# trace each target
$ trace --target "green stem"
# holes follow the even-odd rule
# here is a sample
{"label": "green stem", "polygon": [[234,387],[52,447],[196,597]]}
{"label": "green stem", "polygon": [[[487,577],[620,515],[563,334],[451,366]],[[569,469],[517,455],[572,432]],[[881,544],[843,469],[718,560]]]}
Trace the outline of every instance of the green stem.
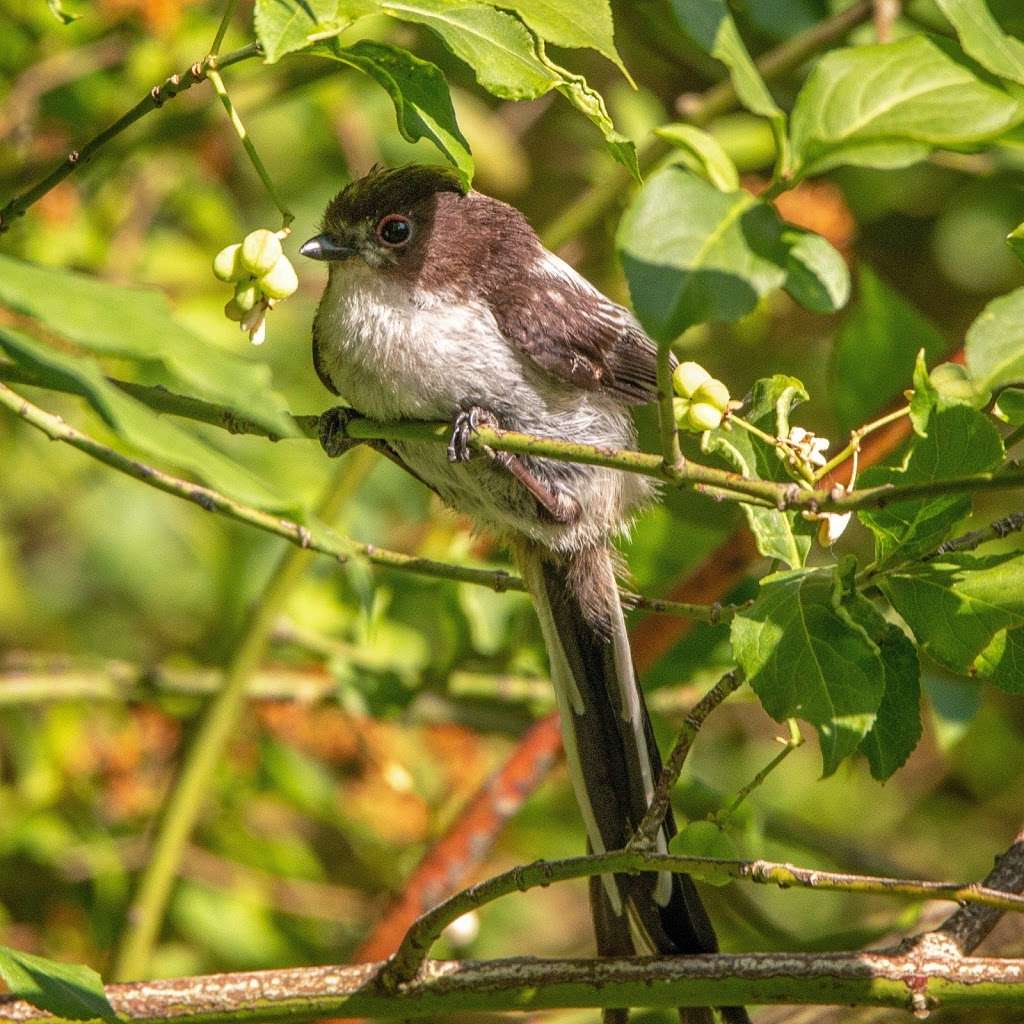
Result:
{"label": "green stem", "polygon": [[232,125],[261,181],[282,217],[282,230],[287,230],[294,219],[294,215],[289,210],[280,196],[253,143],[231,99],[217,68],[216,59],[211,56],[207,76],[227,112]]}
{"label": "green stem", "polygon": [[237,4],[237,0],[227,0],[215,37],[210,49],[210,55],[215,56],[219,54],[221,45],[228,29]]}
{"label": "green stem", "polygon": [[1003,892],[983,885],[899,879],[821,871],[761,860],[746,861],[647,853],[639,850],[625,850],[555,861],[540,861],[511,869],[454,895],[423,915],[414,923],[379,978],[385,990],[393,990],[416,976],[444,929],[462,915],[515,892],[523,892],[557,882],[605,874],[632,874],[657,871],[684,873],[717,885],[734,879],[775,886],[882,895],[900,895],[920,900],[938,899],[961,903],[979,903],[1006,911],[1024,912],[1024,896]]}
{"label": "green stem", "polygon": [[790,754],[805,742],[804,738],[795,719],[787,719],[789,731],[789,737],[784,741],[782,749],[755,775],[751,781],[741,788],[729,806],[715,816],[717,822],[722,824],[729,819],[742,804]]}
{"label": "green stem", "polygon": [[[15,219],[21,216],[35,203],[71,174],[90,160],[99,149],[148,113],[160,107],[167,101],[206,79],[211,68],[210,57],[197,61],[184,73],[172,75],[155,87],[141,100],[113,124],[77,150],[73,150],[52,172],[31,188],[10,200],[0,211],[0,233],[8,230]],[[260,55],[262,51],[259,43],[255,42],[215,59],[217,68],[221,69]]]}
{"label": "green stem", "polygon": [[677,466],[683,461],[675,418],[673,399],[674,392],[672,380],[671,349],[669,345],[660,345],[657,355],[657,383],[658,409],[662,456],[665,466]]}
{"label": "green stem", "polygon": [[882,416],[877,419],[851,431],[849,443],[835,456],[815,472],[814,477],[815,481],[823,479],[850,457],[859,451],[864,438],[875,431],[910,414],[910,406],[907,405]]}

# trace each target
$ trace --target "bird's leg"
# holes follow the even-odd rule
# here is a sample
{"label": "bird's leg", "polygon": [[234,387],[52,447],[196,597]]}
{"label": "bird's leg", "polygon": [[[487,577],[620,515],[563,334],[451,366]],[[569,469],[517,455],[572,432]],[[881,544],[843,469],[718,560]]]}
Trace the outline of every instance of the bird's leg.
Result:
{"label": "bird's leg", "polygon": [[[572,496],[559,489],[551,487],[530,470],[521,457],[511,453],[494,451],[485,447],[484,452],[491,461],[505,469],[517,479],[535,499],[540,507],[554,522],[567,525],[577,521],[581,513],[580,505]],[[499,424],[495,416],[487,410],[477,406],[471,406],[457,413],[453,420],[452,433],[447,451],[449,462],[467,462],[471,456],[470,440],[474,432],[482,426],[498,428]]]}
{"label": "bird's leg", "polygon": [[360,414],[350,407],[336,406],[320,414],[318,421],[318,435],[322,448],[330,458],[336,458],[363,442],[347,436],[347,425],[354,419],[359,418]]}

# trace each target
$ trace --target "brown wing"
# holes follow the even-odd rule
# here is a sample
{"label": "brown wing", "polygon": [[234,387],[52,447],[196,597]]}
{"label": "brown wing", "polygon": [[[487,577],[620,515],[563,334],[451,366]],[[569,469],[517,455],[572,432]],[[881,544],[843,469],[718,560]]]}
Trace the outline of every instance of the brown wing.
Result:
{"label": "brown wing", "polygon": [[656,347],[630,313],[595,290],[573,270],[548,255],[544,269],[507,282],[490,297],[490,305],[503,336],[542,369],[585,390],[605,390],[629,404],[642,404],[654,400],[656,389]]}
{"label": "brown wing", "polygon": [[320,357],[319,330],[318,331],[319,314],[319,310],[317,316],[314,320],[312,330],[312,354],[314,367],[319,378],[326,388],[333,394],[338,395],[339,393],[331,380],[326,368]]}

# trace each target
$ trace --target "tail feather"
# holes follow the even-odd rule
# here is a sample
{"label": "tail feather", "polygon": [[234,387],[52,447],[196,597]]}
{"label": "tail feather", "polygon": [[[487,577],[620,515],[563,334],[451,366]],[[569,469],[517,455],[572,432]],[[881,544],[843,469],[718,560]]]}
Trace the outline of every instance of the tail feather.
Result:
{"label": "tail feather", "polygon": [[[561,717],[567,763],[588,836],[588,848],[596,852],[623,848],[639,825],[650,802],[662,765],[643,696],[636,679],[610,551],[598,548],[570,560],[530,546],[519,551],[523,577],[534,600],[549,656],[551,673]],[[715,933],[691,878],[683,874],[603,875],[590,879],[590,896],[599,955],[605,956],[710,953],[718,950]],[[656,840],[663,851],[677,829],[670,811]],[[711,1020],[710,1011],[696,1008],[679,1011],[688,1024],[702,1024]],[[749,1020],[742,1008],[726,1008],[726,1019],[735,1024]],[[626,1015],[614,1010],[605,1021],[626,1021]]]}

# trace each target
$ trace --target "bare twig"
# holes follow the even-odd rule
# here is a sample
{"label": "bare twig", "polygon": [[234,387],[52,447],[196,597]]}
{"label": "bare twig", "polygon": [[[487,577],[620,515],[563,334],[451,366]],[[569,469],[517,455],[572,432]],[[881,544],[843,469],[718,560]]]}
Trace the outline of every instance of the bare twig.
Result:
{"label": "bare twig", "polygon": [[940,545],[929,558],[935,558],[946,554],[972,550],[991,540],[1002,539],[1010,534],[1024,529],[1024,512],[1013,512],[993,522],[987,526],[951,539]]}

